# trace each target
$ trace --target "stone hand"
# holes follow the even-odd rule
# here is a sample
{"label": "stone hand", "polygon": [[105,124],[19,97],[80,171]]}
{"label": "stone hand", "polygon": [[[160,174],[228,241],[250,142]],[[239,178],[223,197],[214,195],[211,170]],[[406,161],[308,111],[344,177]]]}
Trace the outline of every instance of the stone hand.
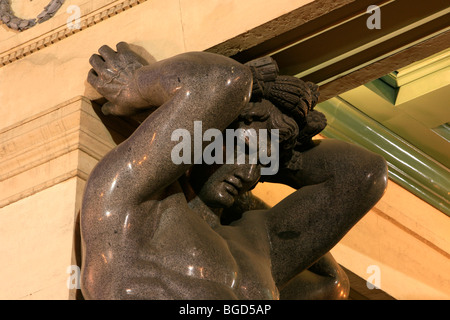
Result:
{"label": "stone hand", "polygon": [[134,75],[136,70],[142,67],[146,64],[141,57],[131,51],[128,45],[124,42],[117,43],[117,52],[112,49],[108,46],[102,46],[98,51],[100,55],[96,54],[92,55],[89,62],[93,66],[88,75],[88,82],[101,94],[109,101],[102,107],[103,114],[124,115],[133,115],[137,113],[141,110],[149,107],[148,103],[142,97],[139,91]]}

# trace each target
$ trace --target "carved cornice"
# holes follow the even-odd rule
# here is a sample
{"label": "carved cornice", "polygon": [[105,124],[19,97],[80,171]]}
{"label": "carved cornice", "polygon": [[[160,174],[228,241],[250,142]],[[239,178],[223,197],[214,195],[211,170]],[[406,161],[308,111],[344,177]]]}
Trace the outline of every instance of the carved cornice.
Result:
{"label": "carved cornice", "polygon": [[80,31],[90,27],[119,13],[129,9],[137,5],[147,1],[148,0],[119,0],[95,10],[84,16],[80,17],[80,24],[78,29],[71,28],[65,23],[59,27],[19,45],[7,51],[0,53],[0,68],[8,64],[21,59],[41,49],[49,46]]}
{"label": "carved cornice", "polygon": [[0,191],[0,208],[67,180],[76,177],[86,180],[93,166],[110,150],[127,137],[135,129],[132,125],[118,118],[102,120],[96,112],[90,100],[82,96],[79,96],[42,112],[13,125],[0,130],[0,160]]}
{"label": "carved cornice", "polygon": [[381,155],[386,159],[389,169],[389,178],[404,188],[444,213],[450,216],[450,204],[448,193],[450,186],[448,179],[450,170],[396,134],[366,115],[341,97],[335,97],[318,105],[316,109],[325,114],[329,123],[323,132],[324,137],[338,139],[356,144]]}

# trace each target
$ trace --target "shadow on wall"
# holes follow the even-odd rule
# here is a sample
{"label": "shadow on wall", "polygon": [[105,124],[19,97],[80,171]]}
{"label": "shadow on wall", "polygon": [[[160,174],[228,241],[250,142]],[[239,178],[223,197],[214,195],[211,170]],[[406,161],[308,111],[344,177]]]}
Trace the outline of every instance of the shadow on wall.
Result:
{"label": "shadow on wall", "polygon": [[[73,240],[72,261],[72,265],[75,265],[80,267],[81,269],[81,244],[80,221],[80,210],[77,211],[75,225],[73,236]],[[84,300],[81,290],[81,289],[77,288],[75,289],[70,289],[69,299],[74,300]]]}

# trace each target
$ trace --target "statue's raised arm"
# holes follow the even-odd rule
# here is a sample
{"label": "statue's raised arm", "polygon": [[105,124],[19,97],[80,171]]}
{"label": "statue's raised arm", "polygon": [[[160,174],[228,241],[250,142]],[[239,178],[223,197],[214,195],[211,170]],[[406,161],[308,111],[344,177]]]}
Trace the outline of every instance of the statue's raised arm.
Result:
{"label": "statue's raised arm", "polygon": [[[94,172],[101,171],[101,177],[108,175],[105,171],[113,173],[112,177],[116,187],[128,190],[130,201],[138,202],[143,201],[157,191],[178,179],[191,165],[175,165],[171,160],[171,152],[178,142],[172,140],[172,133],[177,129],[185,129],[191,133],[192,144],[194,137],[194,121],[201,121],[203,130],[214,127],[222,131],[235,120],[250,98],[252,79],[249,69],[233,60],[219,55],[197,52],[186,53],[148,65],[143,65],[139,58],[128,47],[127,43],[118,43],[116,52],[105,45],[98,50],[101,55],[94,54],[90,60],[93,67],[88,76],[88,82],[109,101],[101,108],[105,114],[122,115],[132,115],[150,109],[158,108],[145,120],[131,137],[102,159]],[[132,171],[126,171],[130,163],[133,167]],[[132,178],[127,175],[132,172]],[[126,201],[122,195],[121,201]]]}

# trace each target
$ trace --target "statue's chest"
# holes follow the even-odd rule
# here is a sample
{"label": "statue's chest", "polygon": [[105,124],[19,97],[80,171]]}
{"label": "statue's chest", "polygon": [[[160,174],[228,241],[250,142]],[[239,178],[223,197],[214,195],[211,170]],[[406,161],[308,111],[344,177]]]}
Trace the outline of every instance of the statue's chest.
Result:
{"label": "statue's chest", "polygon": [[212,230],[208,224],[197,216],[172,208],[167,210],[161,215],[161,219],[152,239],[150,241],[150,249],[160,264],[166,268],[177,272],[181,275],[193,277],[218,282],[227,286],[231,287],[236,283],[239,269],[231,253],[225,240]]}
{"label": "statue's chest", "polygon": [[173,208],[163,213],[158,227],[151,242],[151,248],[159,264],[171,271],[175,271],[182,275],[219,283],[231,288],[240,299],[278,299],[278,292],[273,281],[270,269],[270,260],[261,256],[258,252],[254,252],[244,243],[239,243],[234,240],[230,241],[214,230],[204,221],[195,215],[183,214]]}

